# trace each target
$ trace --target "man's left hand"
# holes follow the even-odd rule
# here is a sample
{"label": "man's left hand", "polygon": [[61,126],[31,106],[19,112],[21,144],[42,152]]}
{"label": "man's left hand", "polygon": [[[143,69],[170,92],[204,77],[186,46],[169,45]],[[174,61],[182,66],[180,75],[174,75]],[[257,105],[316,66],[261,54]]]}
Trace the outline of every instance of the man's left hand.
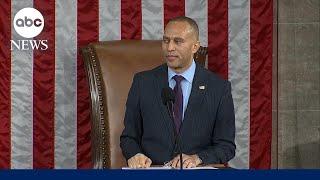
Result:
{"label": "man's left hand", "polygon": [[[201,165],[201,159],[197,156],[199,155],[193,154],[195,155],[190,155],[182,154],[183,168],[190,168],[197,167],[200,163]],[[171,160],[169,164],[172,166],[170,167],[176,168],[180,168],[180,155],[178,155],[172,160]]]}

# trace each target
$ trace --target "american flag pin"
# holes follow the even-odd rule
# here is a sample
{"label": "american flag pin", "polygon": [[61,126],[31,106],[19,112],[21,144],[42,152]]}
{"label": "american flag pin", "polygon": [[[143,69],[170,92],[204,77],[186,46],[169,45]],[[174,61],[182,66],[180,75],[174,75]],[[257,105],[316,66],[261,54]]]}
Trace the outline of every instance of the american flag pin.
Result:
{"label": "american flag pin", "polygon": [[205,88],[205,86],[199,86],[200,91],[201,90],[204,90]]}

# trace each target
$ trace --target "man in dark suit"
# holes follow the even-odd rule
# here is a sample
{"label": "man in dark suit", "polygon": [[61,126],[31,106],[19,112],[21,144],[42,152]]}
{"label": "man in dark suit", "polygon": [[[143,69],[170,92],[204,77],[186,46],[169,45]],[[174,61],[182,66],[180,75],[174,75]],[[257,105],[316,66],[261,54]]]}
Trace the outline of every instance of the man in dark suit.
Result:
{"label": "man in dark suit", "polygon": [[[235,153],[235,126],[234,109],[231,91],[231,86],[229,82],[218,77],[218,76],[195,63],[193,56],[200,47],[198,26],[194,20],[186,17],[178,17],[169,21],[165,29],[163,38],[162,47],[166,63],[149,71],[137,73],[134,77],[132,85],[128,95],[124,124],[125,127],[120,138],[120,143],[123,154],[127,160],[129,167],[138,168],[148,167],[152,164],[160,165],[166,162],[173,167],[180,167],[180,162],[178,147],[176,143],[175,134],[180,134],[183,166],[185,168],[194,167],[200,164],[225,163],[234,157]],[[173,118],[172,119],[167,108],[163,103],[161,95],[162,90],[168,87],[172,88],[175,95],[174,105],[172,106],[173,112]]]}

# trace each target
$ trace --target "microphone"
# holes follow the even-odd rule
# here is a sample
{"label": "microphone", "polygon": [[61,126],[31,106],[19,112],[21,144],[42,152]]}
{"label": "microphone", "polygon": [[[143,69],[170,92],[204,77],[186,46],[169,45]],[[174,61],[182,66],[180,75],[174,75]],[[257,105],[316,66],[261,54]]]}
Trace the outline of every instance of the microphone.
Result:
{"label": "microphone", "polygon": [[175,95],[173,91],[170,87],[165,87],[167,88],[163,88],[161,94],[163,104],[167,106],[170,102],[171,103],[173,104],[175,101]]}
{"label": "microphone", "polygon": [[[170,117],[172,121],[173,123],[174,121],[174,114],[173,105],[175,101],[175,95],[173,91],[170,87],[165,87],[167,88],[163,88],[161,94],[163,104],[166,106]],[[175,137],[176,135],[176,130],[174,129]]]}
{"label": "microphone", "polygon": [[163,88],[161,94],[163,104],[166,106],[169,113],[169,115],[174,125],[175,142],[175,146],[178,146],[178,150],[180,155],[180,168],[182,171],[183,167],[183,163],[182,152],[180,139],[180,133],[176,131],[174,120],[174,116],[173,105],[175,101],[175,94],[171,88],[169,87],[165,87],[167,88]]}

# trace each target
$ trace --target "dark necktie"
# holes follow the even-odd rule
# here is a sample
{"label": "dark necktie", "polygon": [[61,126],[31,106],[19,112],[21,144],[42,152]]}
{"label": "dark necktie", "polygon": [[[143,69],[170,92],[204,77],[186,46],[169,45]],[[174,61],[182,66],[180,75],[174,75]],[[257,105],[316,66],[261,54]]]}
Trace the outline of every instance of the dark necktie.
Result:
{"label": "dark necktie", "polygon": [[173,78],[176,82],[176,84],[174,88],[175,97],[174,110],[174,121],[177,134],[178,132],[179,134],[180,127],[182,122],[183,108],[183,94],[181,86],[181,82],[184,78],[184,77],[179,75],[175,75]]}

